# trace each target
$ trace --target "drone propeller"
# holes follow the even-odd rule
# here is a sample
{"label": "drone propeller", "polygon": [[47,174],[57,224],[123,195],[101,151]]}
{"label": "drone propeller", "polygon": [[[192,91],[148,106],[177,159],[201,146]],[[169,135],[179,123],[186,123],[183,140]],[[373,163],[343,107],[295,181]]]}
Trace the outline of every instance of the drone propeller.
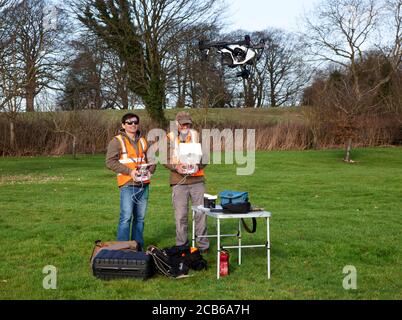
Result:
{"label": "drone propeller", "polygon": [[213,48],[221,49],[231,45],[237,45],[242,46],[251,47],[251,39],[249,35],[246,35],[244,40],[240,41],[228,42],[230,41],[221,41],[213,42],[202,40],[199,41],[199,49],[202,50]]}

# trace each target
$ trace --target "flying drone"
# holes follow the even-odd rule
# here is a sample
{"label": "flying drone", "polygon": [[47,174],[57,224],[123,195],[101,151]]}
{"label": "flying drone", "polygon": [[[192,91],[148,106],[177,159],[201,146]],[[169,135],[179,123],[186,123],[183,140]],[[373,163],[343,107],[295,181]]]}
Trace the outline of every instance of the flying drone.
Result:
{"label": "flying drone", "polygon": [[223,41],[219,42],[201,41],[199,43],[199,50],[204,53],[204,57],[208,57],[211,49],[216,49],[221,56],[222,64],[231,68],[235,68],[240,67],[242,70],[235,75],[244,79],[248,79],[251,73],[250,68],[261,56],[262,53],[265,46],[265,40],[263,39],[257,44],[253,44],[249,35],[246,35],[244,40],[235,42],[227,42]]}

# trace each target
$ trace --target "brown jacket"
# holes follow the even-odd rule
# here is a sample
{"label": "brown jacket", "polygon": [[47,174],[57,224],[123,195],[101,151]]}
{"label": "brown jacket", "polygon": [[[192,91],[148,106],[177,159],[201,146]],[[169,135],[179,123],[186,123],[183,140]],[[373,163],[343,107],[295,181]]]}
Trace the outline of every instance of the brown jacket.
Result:
{"label": "brown jacket", "polygon": [[[111,170],[117,174],[121,174],[130,175],[131,169],[124,165],[119,162],[120,157],[122,152],[120,143],[116,137],[115,137],[109,142],[106,155],[106,167]],[[138,141],[142,136],[140,132],[138,132],[134,140],[130,139],[126,134],[124,130],[120,130],[120,134],[128,139],[136,151],[138,152]],[[140,186],[141,184],[132,180],[127,183],[123,186],[129,185],[133,185]],[[152,175],[156,169],[156,165],[151,165],[149,169]],[[153,159],[148,159],[147,153],[145,154],[146,162],[149,163],[153,161]]]}
{"label": "brown jacket", "polygon": [[[190,176],[185,176],[178,173],[175,168],[175,164],[172,163],[171,157],[172,151],[174,147],[174,142],[170,141],[166,136],[166,142],[168,147],[167,160],[167,164],[163,165],[170,170],[170,185],[173,186],[178,184],[183,185],[188,185],[205,182],[205,176],[196,177]],[[198,165],[199,169],[203,169],[208,165],[206,164],[202,164],[202,163]]]}

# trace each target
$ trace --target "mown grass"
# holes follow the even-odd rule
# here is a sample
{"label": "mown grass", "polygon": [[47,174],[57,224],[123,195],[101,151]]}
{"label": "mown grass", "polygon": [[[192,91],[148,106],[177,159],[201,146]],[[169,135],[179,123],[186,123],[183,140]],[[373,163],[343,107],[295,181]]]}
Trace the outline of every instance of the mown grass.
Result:
{"label": "mown grass", "polygon": [[[215,268],[216,256],[212,253],[205,256],[210,266],[207,271],[191,272],[192,278],[172,280],[159,275],[147,281],[133,280],[101,281],[92,276],[88,261],[95,239],[115,240],[118,217],[119,198],[114,175],[104,167],[104,155],[92,156],[81,156],[76,161],[70,157],[0,158],[0,299],[217,299],[402,299],[402,218],[402,148],[357,149],[352,156],[358,164],[348,165],[341,162],[343,151],[271,152],[258,152],[256,158],[256,170],[253,176],[237,177],[235,165],[212,165],[207,168],[207,191],[213,194],[225,189],[248,190],[253,204],[257,204],[272,212],[271,227],[272,248],[271,253],[272,280],[267,280],[265,251],[261,249],[248,249],[243,251],[243,265],[236,265],[237,251],[231,250],[231,275],[217,281]],[[152,183],[145,233],[145,243],[164,247],[174,245],[175,228],[167,170],[159,165]],[[41,270],[47,265],[57,266],[58,274],[56,290],[45,290],[42,285],[44,275]],[[357,268],[357,290],[343,290],[342,283],[346,275],[341,272],[347,264]],[[244,234],[244,243],[264,242],[265,226],[261,219],[255,235]],[[223,224],[223,231],[232,232],[236,227],[236,222],[228,221]],[[215,231],[214,221],[209,219],[209,230]],[[216,242],[212,241],[211,248],[216,249]],[[228,245],[231,239],[224,239]]]}

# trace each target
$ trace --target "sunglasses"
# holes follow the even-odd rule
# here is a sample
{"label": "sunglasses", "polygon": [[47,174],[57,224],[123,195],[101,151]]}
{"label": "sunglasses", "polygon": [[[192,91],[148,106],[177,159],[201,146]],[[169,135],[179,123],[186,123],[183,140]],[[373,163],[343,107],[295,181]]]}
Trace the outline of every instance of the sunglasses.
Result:
{"label": "sunglasses", "polygon": [[140,123],[137,121],[126,121],[125,124],[129,125],[133,125],[133,124],[137,125]]}

